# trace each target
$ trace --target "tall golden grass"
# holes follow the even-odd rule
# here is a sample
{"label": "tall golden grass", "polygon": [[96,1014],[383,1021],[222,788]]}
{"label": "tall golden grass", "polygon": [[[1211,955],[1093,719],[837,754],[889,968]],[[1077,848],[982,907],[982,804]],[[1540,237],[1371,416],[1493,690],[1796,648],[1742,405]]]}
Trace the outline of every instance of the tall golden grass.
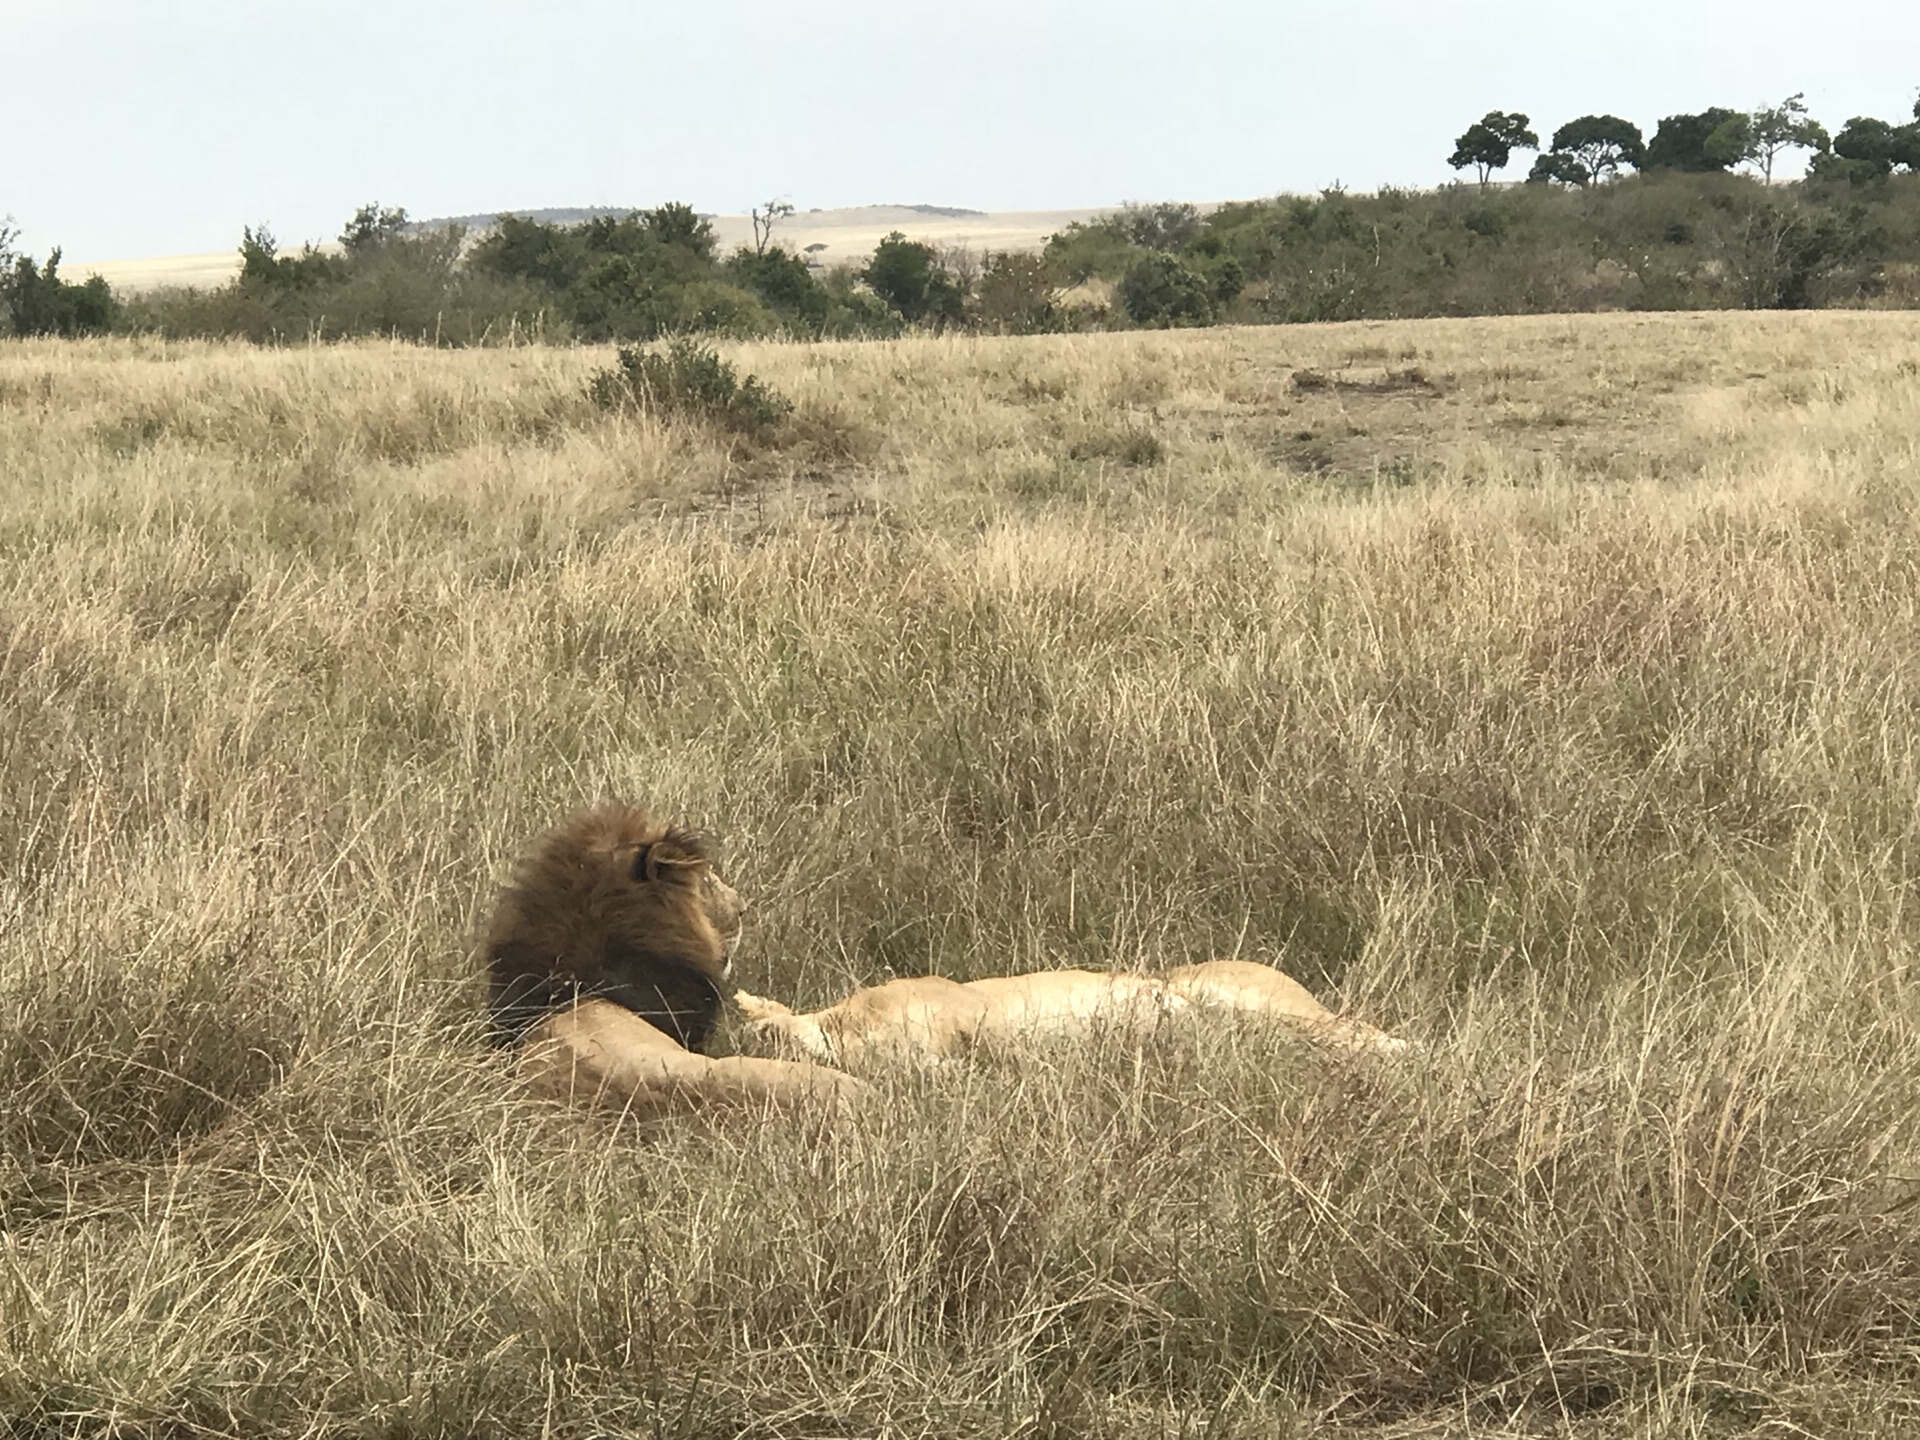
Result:
{"label": "tall golden grass", "polygon": [[[0,354],[0,1432],[27,1435],[1274,1435],[1329,1429],[1866,1434],[1920,1426],[1920,330],[1893,313],[1621,317],[739,348],[730,357],[799,403],[786,444],[748,449],[691,425],[591,407],[592,351],[13,343]],[[1227,1030],[897,1080],[882,1118],[848,1129],[634,1135],[527,1100],[481,1050],[471,937],[514,849],[572,807],[617,794],[711,826],[754,912],[741,981],[807,1005],[884,975],[1259,957],[1428,1048],[1402,1067],[1300,1051],[1257,1031]]]}

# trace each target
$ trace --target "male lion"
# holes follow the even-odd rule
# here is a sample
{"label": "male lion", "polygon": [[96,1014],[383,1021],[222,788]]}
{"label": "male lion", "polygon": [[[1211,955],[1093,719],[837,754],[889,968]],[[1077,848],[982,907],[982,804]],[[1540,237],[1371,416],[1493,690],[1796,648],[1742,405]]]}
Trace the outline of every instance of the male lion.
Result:
{"label": "male lion", "polygon": [[1229,1010],[1274,1018],[1316,1041],[1342,1048],[1397,1054],[1408,1044],[1362,1022],[1332,1013],[1295,981],[1268,965],[1219,960],[1180,967],[1160,977],[1131,973],[1064,970],[960,982],[934,976],[897,980],[858,990],[831,1008],[800,1015],[781,1003],[737,991],[734,998],[758,1033],[782,1048],[825,1063],[859,1065],[867,1061],[942,1060],[979,1045],[1002,1045],[1104,1030],[1140,1034],[1170,1015],[1197,1010]]}
{"label": "male lion", "polygon": [[703,1054],[724,1003],[721,990],[742,925],[740,897],[714,872],[705,842],[693,832],[656,821],[638,807],[607,805],[578,815],[541,838],[516,868],[498,903],[486,941],[490,1015],[495,1042],[520,1049],[522,1068],[540,1090],[613,1106],[643,1119],[710,1110],[819,1110],[853,1100],[866,1088],[846,1075],[811,1064],[748,1058],[710,1058]]}

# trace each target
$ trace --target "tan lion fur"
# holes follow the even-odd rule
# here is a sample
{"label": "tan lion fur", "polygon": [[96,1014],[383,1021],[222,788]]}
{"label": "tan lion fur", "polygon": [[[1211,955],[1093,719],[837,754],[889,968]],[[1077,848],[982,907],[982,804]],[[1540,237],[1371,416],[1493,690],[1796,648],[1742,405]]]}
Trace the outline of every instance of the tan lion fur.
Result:
{"label": "tan lion fur", "polygon": [[1136,973],[1064,970],[960,982],[935,976],[899,980],[860,989],[832,1007],[800,1015],[779,1002],[736,991],[734,999],[749,1019],[751,1030],[784,1051],[829,1064],[854,1066],[919,1059],[940,1061],[978,1046],[1000,1046],[1103,1030],[1142,1034],[1169,1016],[1196,1011],[1231,1011],[1274,1018],[1312,1040],[1337,1047],[1396,1054],[1407,1044],[1363,1022],[1331,1013],[1300,985],[1271,966],[1224,959],[1181,967],[1159,977]]}
{"label": "tan lion fur", "polygon": [[679,1115],[707,1117],[779,1115],[828,1118],[856,1109],[866,1101],[868,1086],[837,1069],[805,1062],[745,1057],[714,1058],[689,1052],[666,1034],[618,1004],[596,998],[554,1014],[533,1028],[521,1046],[520,1071],[539,1094],[618,1112],[645,1123]]}
{"label": "tan lion fur", "polygon": [[516,867],[497,904],[485,941],[490,1011],[495,1041],[517,1047],[520,1069],[540,1091],[652,1119],[678,1113],[811,1112],[837,1108],[859,1097],[866,1088],[852,1078],[809,1063],[750,1058],[713,1059],[701,1054],[723,1007],[722,989],[741,930],[740,897],[713,870],[708,848],[697,833],[656,820],[639,807],[609,805],[581,813],[540,838]]}

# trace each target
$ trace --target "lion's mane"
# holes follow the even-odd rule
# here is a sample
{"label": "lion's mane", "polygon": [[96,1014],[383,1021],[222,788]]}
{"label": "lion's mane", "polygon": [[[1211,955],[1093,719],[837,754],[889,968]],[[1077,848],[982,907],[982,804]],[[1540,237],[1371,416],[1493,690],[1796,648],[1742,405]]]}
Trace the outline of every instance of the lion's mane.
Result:
{"label": "lion's mane", "polygon": [[580,813],[540,838],[516,867],[498,902],[487,933],[485,950],[492,1035],[497,1044],[515,1045],[546,1017],[590,998],[611,1001],[633,1012],[692,1051],[703,1051],[722,1011],[730,948],[739,931],[738,897],[714,874],[708,847],[701,834],[654,819],[641,807],[611,804]]}

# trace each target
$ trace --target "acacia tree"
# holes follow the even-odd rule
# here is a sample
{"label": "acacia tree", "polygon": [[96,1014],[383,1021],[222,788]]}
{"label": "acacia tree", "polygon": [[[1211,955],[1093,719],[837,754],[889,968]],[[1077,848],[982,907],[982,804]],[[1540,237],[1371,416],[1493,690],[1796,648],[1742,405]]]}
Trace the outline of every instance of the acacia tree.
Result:
{"label": "acacia tree", "polygon": [[1713,107],[1698,113],[1667,116],[1660,121],[1652,139],[1647,143],[1644,160],[1645,167],[1700,173],[1724,171],[1734,158],[1711,144],[1712,139],[1722,128],[1743,118],[1739,113],[1723,107]]}
{"label": "acacia tree", "polygon": [[1749,113],[1732,116],[1716,128],[1704,143],[1707,154],[1723,164],[1748,164],[1755,167],[1769,186],[1777,157],[1788,148],[1805,148],[1822,154],[1830,149],[1831,140],[1824,126],[1809,116],[1802,92],[1796,94],[1773,106],[1766,106]]}
{"label": "acacia tree", "polygon": [[1469,165],[1477,166],[1479,183],[1487,185],[1491,172],[1506,167],[1514,149],[1538,149],[1539,139],[1530,128],[1529,116],[1518,112],[1509,113],[1496,110],[1488,113],[1459,137],[1448,162],[1454,169],[1462,169]]}
{"label": "acacia tree", "polygon": [[[1645,159],[1645,145],[1640,130],[1630,122],[1612,115],[1589,115],[1565,123],[1553,134],[1550,152],[1542,155],[1530,179],[1562,179],[1583,185],[1615,177],[1623,164],[1638,169]],[[1564,156],[1574,161],[1584,178],[1574,180],[1574,168],[1557,159],[1548,166],[1549,156]],[[1543,165],[1552,173],[1542,173]]]}
{"label": "acacia tree", "polygon": [[402,207],[383,208],[376,202],[361,206],[347,223],[338,238],[340,244],[350,254],[357,255],[380,248],[405,233],[409,223],[408,212]]}
{"label": "acacia tree", "polygon": [[1592,176],[1582,163],[1570,153],[1551,150],[1538,155],[1527,177],[1527,184],[1557,183],[1582,187],[1590,183]]}
{"label": "acacia tree", "polygon": [[1873,117],[1853,117],[1832,139],[1831,150],[1817,155],[1810,172],[1822,177],[1861,181],[1883,177],[1900,167],[1920,172],[1920,104],[1916,104],[1915,122],[1897,126]]}

